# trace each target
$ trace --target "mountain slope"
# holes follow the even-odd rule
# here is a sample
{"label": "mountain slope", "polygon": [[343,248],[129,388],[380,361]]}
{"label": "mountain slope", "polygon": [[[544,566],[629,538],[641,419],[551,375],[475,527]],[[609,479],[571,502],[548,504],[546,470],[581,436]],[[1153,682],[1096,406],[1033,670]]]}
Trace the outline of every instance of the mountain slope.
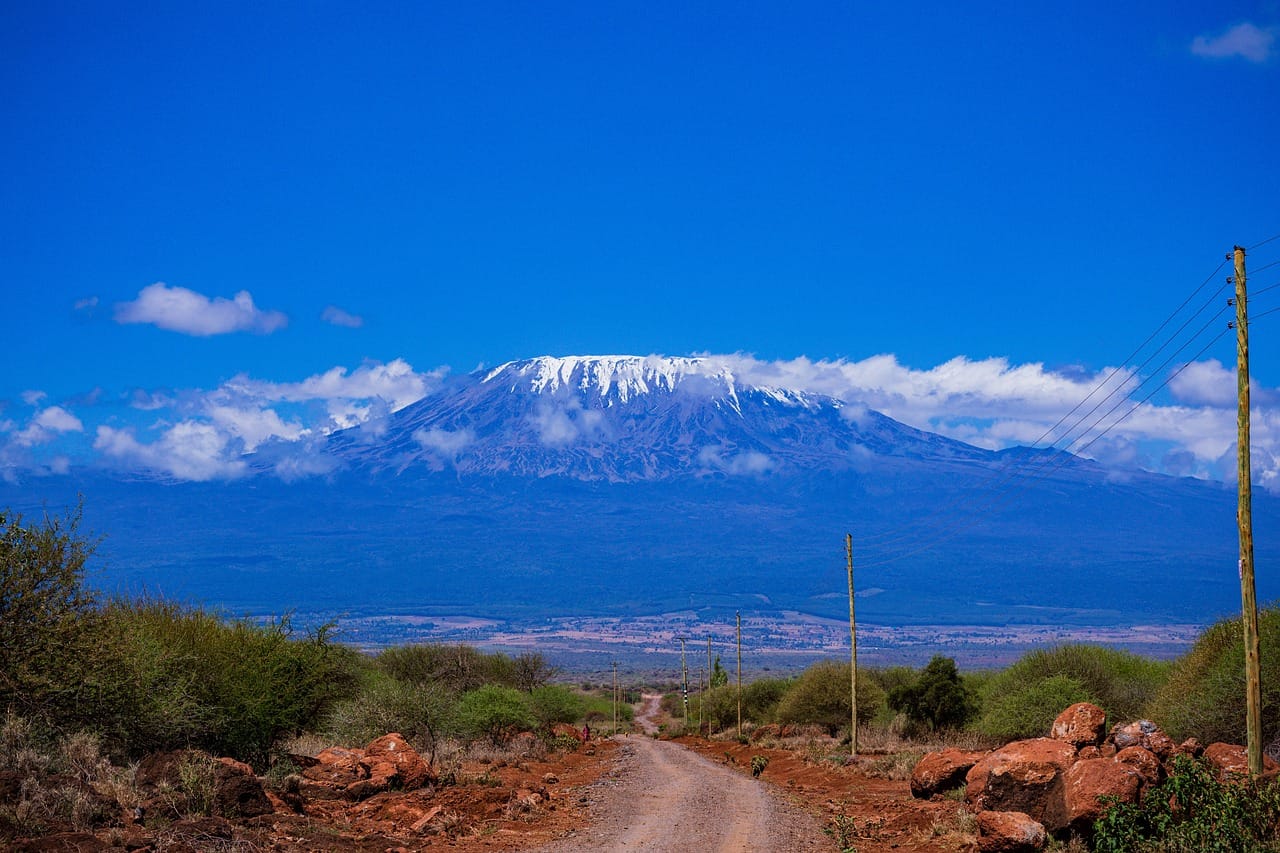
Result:
{"label": "mountain slope", "polygon": [[854,470],[870,456],[991,461],[993,453],[906,426],[881,414],[831,398],[790,389],[743,384],[723,362],[714,359],[608,356],[602,357],[539,358],[511,363],[463,378],[376,425],[337,433],[330,441],[330,452],[352,465],[376,471],[455,471],[465,475],[508,474],[626,482],[693,476],[757,475]]}

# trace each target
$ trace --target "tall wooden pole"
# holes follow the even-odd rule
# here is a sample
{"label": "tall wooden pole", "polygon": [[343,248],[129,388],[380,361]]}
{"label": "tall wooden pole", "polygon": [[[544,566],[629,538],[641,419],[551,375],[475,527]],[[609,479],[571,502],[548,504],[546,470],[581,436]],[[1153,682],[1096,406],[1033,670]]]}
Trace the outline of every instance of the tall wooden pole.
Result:
{"label": "tall wooden pole", "polygon": [[684,723],[687,730],[689,715],[688,672],[685,654],[685,647],[686,637],[677,637],[681,646],[682,685],[683,697]]}
{"label": "tall wooden pole", "polygon": [[612,661],[613,671],[613,731],[616,736],[618,729],[618,702],[619,698],[618,683],[618,661]]}
{"label": "tall wooden pole", "polygon": [[1254,560],[1251,515],[1250,384],[1245,256],[1245,248],[1236,245],[1234,250],[1238,383],[1238,484],[1239,569],[1241,585],[1246,684],[1246,720],[1248,761],[1250,774],[1255,777],[1262,772],[1261,725],[1260,650],[1254,572]]}
{"label": "tall wooden pole", "polygon": [[742,659],[741,636],[741,621],[740,610],[736,614],[737,654],[737,736],[740,740],[742,736]]}
{"label": "tall wooden pole", "polygon": [[857,684],[856,680],[857,670],[857,654],[853,562],[852,536],[849,532],[846,536],[846,547],[849,594],[849,614],[851,641],[851,755],[856,756],[858,748],[858,725]]}
{"label": "tall wooden pole", "polygon": [[[711,637],[707,636],[707,692],[704,696],[703,702],[705,705],[706,697],[711,693],[712,683],[712,644]],[[707,728],[707,737],[711,737],[711,720],[709,712],[706,716]]]}

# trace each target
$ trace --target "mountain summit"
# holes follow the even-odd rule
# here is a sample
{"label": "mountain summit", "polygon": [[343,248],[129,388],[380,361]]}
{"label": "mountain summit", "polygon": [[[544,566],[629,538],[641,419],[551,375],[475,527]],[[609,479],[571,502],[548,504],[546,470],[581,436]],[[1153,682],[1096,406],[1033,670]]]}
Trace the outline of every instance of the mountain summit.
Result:
{"label": "mountain summit", "polygon": [[859,405],[794,389],[742,382],[724,358],[607,356],[542,357],[513,362],[462,377],[377,424],[334,434],[330,451],[353,467],[402,473],[454,470],[461,475],[505,474],[619,482],[659,480],[675,477],[777,476],[809,470],[854,470],[873,457],[893,456],[920,459],[994,459],[997,454],[913,428]]}

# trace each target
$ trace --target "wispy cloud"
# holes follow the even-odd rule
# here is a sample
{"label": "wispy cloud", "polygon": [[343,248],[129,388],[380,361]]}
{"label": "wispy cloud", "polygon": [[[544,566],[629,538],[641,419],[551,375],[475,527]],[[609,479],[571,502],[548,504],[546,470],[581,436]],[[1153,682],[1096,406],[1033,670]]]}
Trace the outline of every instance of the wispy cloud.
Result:
{"label": "wispy cloud", "polygon": [[220,297],[211,298],[183,287],[170,287],[161,281],[141,289],[136,300],[116,304],[115,321],[122,324],[150,324],[166,330],[202,337],[242,331],[269,334],[287,325],[287,316],[279,311],[258,309],[248,291],[240,291],[231,299]]}
{"label": "wispy cloud", "polygon": [[1276,28],[1261,28],[1250,22],[1246,22],[1235,25],[1217,36],[1199,35],[1193,39],[1190,49],[1194,55],[1212,59],[1241,58],[1251,62],[1262,63],[1267,61],[1271,58],[1276,39]]}
{"label": "wispy cloud", "polygon": [[88,314],[92,314],[99,304],[99,299],[96,295],[76,300],[73,304],[73,309],[77,312],[82,312]]}
{"label": "wispy cloud", "polygon": [[233,479],[247,473],[247,464],[239,456],[230,436],[212,424],[184,421],[165,430],[157,440],[149,443],[139,442],[131,430],[99,425],[93,447],[109,460],[131,468],[139,468],[167,474],[182,480],[204,481],[216,479]]}
{"label": "wispy cloud", "polygon": [[363,317],[348,312],[333,305],[328,305],[323,311],[321,315],[322,320],[333,325],[350,328],[359,328],[363,326],[364,322]]}

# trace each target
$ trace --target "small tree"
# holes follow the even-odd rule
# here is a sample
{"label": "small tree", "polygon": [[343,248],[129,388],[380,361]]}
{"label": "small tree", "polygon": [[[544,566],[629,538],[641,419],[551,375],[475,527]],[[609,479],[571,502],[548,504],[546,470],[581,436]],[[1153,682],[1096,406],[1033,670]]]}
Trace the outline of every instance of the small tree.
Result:
{"label": "small tree", "polygon": [[[811,666],[790,685],[778,705],[776,715],[779,722],[812,723],[825,727],[832,736],[850,724],[851,706],[849,662],[822,661]],[[884,692],[861,670],[858,675],[858,718],[860,722],[869,722],[884,704]]]}
{"label": "small tree", "polygon": [[25,524],[22,515],[0,509],[0,705],[16,704],[31,712],[47,712],[70,702],[64,693],[75,688],[74,680],[67,677],[73,664],[84,656],[86,641],[85,621],[93,609],[93,596],[83,588],[84,565],[96,546],[78,532],[83,511],[78,507],[61,517],[46,517],[40,525]]}
{"label": "small tree", "polygon": [[973,713],[973,702],[958,673],[954,660],[941,656],[934,656],[913,683],[893,688],[888,698],[890,708],[903,713],[913,722],[926,725],[933,729],[961,726]]}
{"label": "small tree", "polygon": [[560,672],[559,668],[552,665],[539,653],[525,652],[517,656],[512,661],[512,677],[516,688],[530,693],[547,684]]}
{"label": "small tree", "polygon": [[459,702],[455,718],[463,734],[473,738],[486,737],[494,744],[503,744],[519,731],[535,728],[536,720],[528,705],[527,695],[511,688],[488,684],[466,693]]}

